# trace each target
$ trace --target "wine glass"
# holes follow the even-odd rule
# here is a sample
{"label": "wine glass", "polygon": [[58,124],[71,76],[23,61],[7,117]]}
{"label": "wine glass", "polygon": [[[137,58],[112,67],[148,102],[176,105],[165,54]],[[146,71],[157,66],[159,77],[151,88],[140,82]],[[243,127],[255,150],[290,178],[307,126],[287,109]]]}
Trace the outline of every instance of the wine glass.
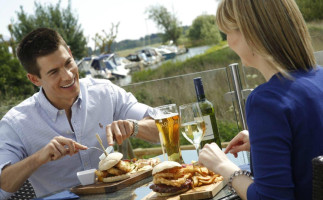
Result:
{"label": "wine glass", "polygon": [[199,151],[200,143],[205,133],[205,123],[203,119],[203,116],[199,107],[199,103],[190,103],[188,104],[182,105],[179,107],[180,121],[180,131],[185,138],[191,143],[193,144],[197,152],[197,155],[199,155]]}

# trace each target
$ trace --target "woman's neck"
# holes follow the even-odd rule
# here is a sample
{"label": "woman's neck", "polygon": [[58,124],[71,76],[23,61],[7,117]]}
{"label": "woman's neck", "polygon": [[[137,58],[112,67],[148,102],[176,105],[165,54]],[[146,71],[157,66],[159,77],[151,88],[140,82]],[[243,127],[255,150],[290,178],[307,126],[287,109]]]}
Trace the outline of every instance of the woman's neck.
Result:
{"label": "woman's neck", "polygon": [[279,72],[274,66],[274,63],[270,63],[270,62],[264,59],[257,59],[257,60],[252,67],[256,68],[259,72],[263,75],[267,82],[271,79],[272,76]]}

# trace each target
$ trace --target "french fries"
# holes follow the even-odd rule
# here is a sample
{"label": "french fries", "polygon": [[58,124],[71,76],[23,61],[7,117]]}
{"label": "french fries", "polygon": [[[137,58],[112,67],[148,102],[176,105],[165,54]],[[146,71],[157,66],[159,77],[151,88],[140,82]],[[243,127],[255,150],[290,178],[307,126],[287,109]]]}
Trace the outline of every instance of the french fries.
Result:
{"label": "french fries", "polygon": [[218,182],[223,180],[223,177],[210,171],[205,167],[196,165],[194,165],[194,170],[195,172],[191,179],[192,179],[192,188],[197,187],[204,185],[207,185]]}

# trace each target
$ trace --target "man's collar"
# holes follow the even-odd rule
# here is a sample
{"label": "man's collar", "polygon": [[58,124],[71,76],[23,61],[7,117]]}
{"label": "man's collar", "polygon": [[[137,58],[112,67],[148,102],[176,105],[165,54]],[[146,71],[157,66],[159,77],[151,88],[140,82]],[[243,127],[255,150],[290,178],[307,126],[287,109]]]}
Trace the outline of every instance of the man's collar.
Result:
{"label": "man's collar", "polygon": [[[58,115],[60,110],[56,108],[56,107],[52,105],[45,95],[45,94],[42,87],[40,87],[39,96],[38,94],[38,99],[39,103],[42,108],[46,113],[50,119],[54,122],[56,121]],[[78,108],[81,108],[82,99],[82,95],[81,90],[79,94],[79,95],[73,105],[76,104]]]}

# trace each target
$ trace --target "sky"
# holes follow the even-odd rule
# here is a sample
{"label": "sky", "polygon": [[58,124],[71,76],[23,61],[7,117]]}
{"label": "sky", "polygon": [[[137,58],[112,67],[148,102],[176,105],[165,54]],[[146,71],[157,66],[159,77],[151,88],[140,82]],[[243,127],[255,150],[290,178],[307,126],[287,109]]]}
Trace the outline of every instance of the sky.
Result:
{"label": "sky", "polygon": [[[194,19],[198,16],[204,14],[216,14],[217,0],[132,0],[71,0],[72,10],[83,30],[83,32],[89,43],[89,46],[93,47],[94,46],[92,38],[98,33],[102,35],[102,29],[109,33],[112,23],[116,24],[119,22],[118,34],[116,40],[117,41],[128,39],[133,39],[135,40],[146,35],[154,33],[161,32],[153,21],[148,18],[148,14],[145,12],[150,5],[163,5],[178,18],[182,25],[191,25]],[[23,6],[24,11],[28,14],[34,15],[35,8],[34,4],[34,0],[0,0],[0,33],[6,38],[10,37],[7,27],[12,21],[17,22],[17,12],[20,11],[20,6]],[[60,0],[37,0],[35,1],[44,5],[57,4]],[[66,8],[69,0],[61,0],[61,8]]]}

